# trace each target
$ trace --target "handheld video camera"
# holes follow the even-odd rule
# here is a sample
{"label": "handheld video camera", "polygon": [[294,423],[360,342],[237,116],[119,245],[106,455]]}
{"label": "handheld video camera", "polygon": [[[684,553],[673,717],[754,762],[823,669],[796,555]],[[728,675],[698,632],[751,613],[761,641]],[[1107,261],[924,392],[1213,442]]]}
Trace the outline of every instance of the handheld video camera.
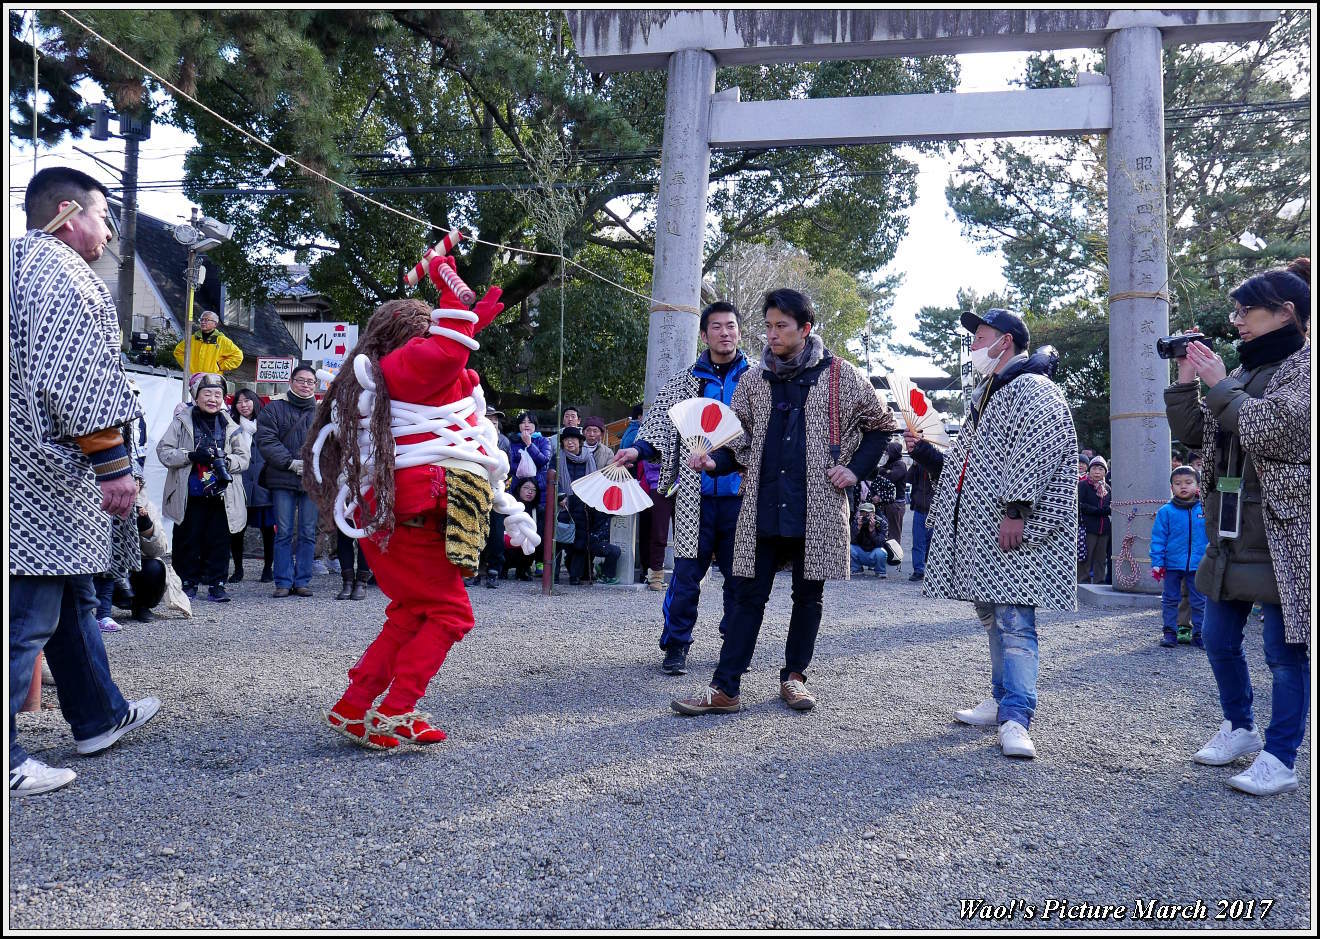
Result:
{"label": "handheld video camera", "polygon": [[1180,359],[1186,357],[1188,345],[1193,341],[1201,341],[1206,338],[1202,333],[1189,333],[1161,338],[1156,341],[1156,351],[1161,359]]}

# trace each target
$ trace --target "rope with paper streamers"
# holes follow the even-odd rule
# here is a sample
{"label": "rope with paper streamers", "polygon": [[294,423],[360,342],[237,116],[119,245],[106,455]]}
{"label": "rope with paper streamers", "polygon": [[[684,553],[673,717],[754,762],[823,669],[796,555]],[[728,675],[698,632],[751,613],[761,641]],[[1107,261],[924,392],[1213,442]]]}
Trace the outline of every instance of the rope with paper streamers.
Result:
{"label": "rope with paper streamers", "polygon": [[[292,164],[307,175],[321,180],[333,187],[403,219],[430,228],[444,228],[368,196],[328,176],[287,154],[226,118],[132,56],[66,10],[59,10],[62,15],[139,69],[159,82],[179,98],[187,101],[246,138],[274,154],[277,159],[271,169],[282,160]],[[652,298],[597,273],[560,253],[544,252],[488,241],[469,235],[466,240],[518,254],[553,258],[617,289],[649,302]]]}
{"label": "rope with paper streamers", "polygon": [[[1140,572],[1132,552],[1132,548],[1138,536],[1132,530],[1132,523],[1138,515],[1154,517],[1157,511],[1141,511],[1140,506],[1163,506],[1168,500],[1138,500],[1111,503],[1113,508],[1132,506],[1127,518],[1128,529],[1121,546],[1119,554],[1114,563],[1114,580],[1120,587],[1131,588],[1136,586],[1140,576]],[[1126,563],[1129,573],[1125,575],[1122,570]]]}

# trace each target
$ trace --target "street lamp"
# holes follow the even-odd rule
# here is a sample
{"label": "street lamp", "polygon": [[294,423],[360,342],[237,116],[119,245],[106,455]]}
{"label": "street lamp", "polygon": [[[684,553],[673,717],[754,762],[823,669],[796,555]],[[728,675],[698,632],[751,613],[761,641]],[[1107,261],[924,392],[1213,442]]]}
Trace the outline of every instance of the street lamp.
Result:
{"label": "street lamp", "polygon": [[185,273],[188,290],[186,311],[184,377],[182,397],[185,402],[189,401],[191,372],[191,345],[195,288],[204,282],[205,270],[200,263],[202,254],[228,241],[232,236],[233,226],[202,215],[199,208],[193,207],[191,221],[179,223],[173,230],[175,240],[188,248],[188,261]]}

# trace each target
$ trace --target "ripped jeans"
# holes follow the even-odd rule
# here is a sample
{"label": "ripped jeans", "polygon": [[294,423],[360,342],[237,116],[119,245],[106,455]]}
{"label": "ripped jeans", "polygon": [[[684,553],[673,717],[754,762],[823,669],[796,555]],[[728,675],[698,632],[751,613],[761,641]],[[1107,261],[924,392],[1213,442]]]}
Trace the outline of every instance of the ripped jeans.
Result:
{"label": "ripped jeans", "polygon": [[1001,605],[974,602],[977,615],[988,634],[992,675],[992,694],[998,705],[998,720],[1000,724],[1012,719],[1028,729],[1037,704],[1036,686],[1039,668],[1039,656],[1035,620],[1035,608],[1031,606]]}

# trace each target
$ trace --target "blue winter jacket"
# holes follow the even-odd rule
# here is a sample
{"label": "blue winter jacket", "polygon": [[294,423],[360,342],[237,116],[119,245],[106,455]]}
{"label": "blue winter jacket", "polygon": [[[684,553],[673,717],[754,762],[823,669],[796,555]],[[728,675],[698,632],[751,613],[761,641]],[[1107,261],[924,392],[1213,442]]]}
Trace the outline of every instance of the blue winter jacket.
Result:
{"label": "blue winter jacket", "polygon": [[1208,545],[1203,507],[1199,501],[1189,508],[1180,508],[1172,500],[1157,512],[1152,529],[1150,556],[1152,567],[1183,571],[1196,571]]}
{"label": "blue winter jacket", "polygon": [[[738,382],[749,366],[745,357],[740,350],[723,379],[718,377],[713,367],[707,350],[701,354],[690,372],[702,382],[702,396],[720,401],[726,405],[731,404]],[[735,496],[741,494],[741,473],[737,472],[721,477],[713,477],[703,472],[701,476],[702,496]]]}

